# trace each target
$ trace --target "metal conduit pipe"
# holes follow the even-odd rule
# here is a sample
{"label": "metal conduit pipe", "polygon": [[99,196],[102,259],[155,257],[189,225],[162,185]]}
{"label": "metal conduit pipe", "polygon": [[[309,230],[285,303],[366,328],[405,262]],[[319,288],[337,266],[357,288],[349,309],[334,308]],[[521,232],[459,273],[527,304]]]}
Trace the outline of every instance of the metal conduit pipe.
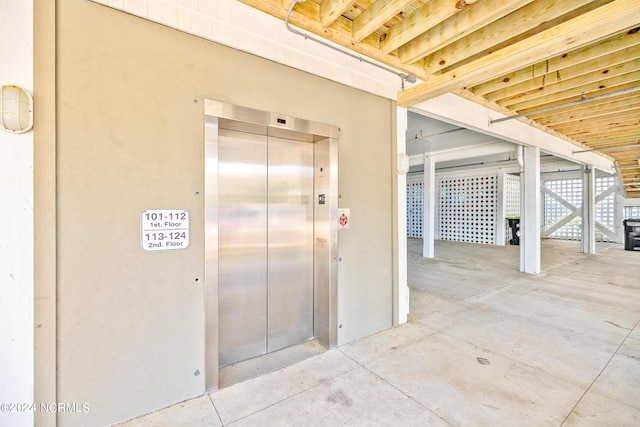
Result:
{"label": "metal conduit pipe", "polygon": [[296,4],[304,2],[307,0],[293,0],[286,14],[285,23],[287,29],[291,32],[312,41],[348,56],[352,58],[384,70],[400,77],[402,84],[402,89],[403,91],[405,82],[414,83],[418,80],[414,74],[406,74],[371,61],[367,60],[367,59],[336,47],[319,39],[309,36],[307,33],[299,31],[292,27],[289,22],[290,16]]}
{"label": "metal conduit pipe", "polygon": [[573,101],[558,105],[544,108],[523,113],[492,120],[488,122],[492,124],[515,119],[541,113],[576,105],[597,100],[600,100],[624,94],[634,93],[635,92],[640,91],[640,86],[639,86],[605,94],[596,96],[589,98],[582,97],[580,100]]}
{"label": "metal conduit pipe", "polygon": [[601,151],[616,150],[621,149],[636,148],[640,148],[640,139],[637,143],[633,144],[622,145],[616,146],[607,146],[605,147],[588,149],[576,151],[573,152],[574,154],[579,153],[583,153],[597,151]]}

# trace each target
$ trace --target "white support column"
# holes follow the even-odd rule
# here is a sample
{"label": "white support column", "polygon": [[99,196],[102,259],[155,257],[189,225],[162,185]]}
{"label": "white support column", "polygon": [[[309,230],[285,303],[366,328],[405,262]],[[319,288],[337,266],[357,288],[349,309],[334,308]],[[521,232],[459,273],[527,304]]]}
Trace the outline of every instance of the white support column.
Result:
{"label": "white support column", "polygon": [[595,215],[595,174],[593,168],[587,165],[582,168],[583,175],[582,196],[582,229],[581,252],[585,253],[594,254],[596,253],[595,237],[596,226]]}
{"label": "white support column", "polygon": [[430,258],[434,258],[435,223],[435,162],[431,154],[424,154],[424,181],[423,204],[423,257]]}
{"label": "white support column", "polygon": [[[407,181],[405,173],[397,173],[397,215],[396,219],[397,247],[397,287],[394,285],[394,317],[393,322],[394,326],[407,322],[409,310],[409,295],[407,263]],[[400,168],[400,158],[402,155],[406,156],[406,135],[408,123],[408,118],[407,109],[397,107],[396,116],[396,150],[398,157],[398,168]]]}
{"label": "white support column", "polygon": [[541,270],[540,255],[541,255],[540,244],[540,215],[541,211],[540,182],[540,149],[536,147],[524,147],[523,154],[524,166],[524,170],[521,176],[520,253],[520,271],[532,274],[539,274]]}

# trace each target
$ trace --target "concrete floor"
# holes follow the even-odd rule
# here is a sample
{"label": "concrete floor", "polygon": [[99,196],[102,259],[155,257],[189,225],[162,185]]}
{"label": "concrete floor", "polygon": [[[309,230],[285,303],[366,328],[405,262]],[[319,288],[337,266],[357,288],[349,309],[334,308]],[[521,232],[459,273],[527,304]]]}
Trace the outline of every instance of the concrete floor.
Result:
{"label": "concrete floor", "polygon": [[580,255],[578,243],[542,241],[542,274],[535,276],[518,273],[518,247],[500,247],[436,241],[436,258],[421,258],[421,240],[409,239],[409,283],[411,287],[411,320],[406,324],[357,341],[280,370],[156,412],[121,425],[127,427],[160,426],[458,426],[640,426],[640,253],[624,251],[621,245],[599,245],[597,255]]}

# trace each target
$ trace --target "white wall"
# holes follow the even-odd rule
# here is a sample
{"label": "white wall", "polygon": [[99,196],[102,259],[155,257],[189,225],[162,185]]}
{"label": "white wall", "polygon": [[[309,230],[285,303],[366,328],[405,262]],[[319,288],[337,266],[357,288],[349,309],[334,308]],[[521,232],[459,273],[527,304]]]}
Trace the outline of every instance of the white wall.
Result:
{"label": "white wall", "polygon": [[[33,388],[33,181],[33,132],[16,134],[0,131],[0,403],[32,403],[34,399]],[[15,84],[33,93],[33,0],[1,0],[0,5],[0,85]],[[4,407],[0,414],[0,425],[23,426],[33,425],[33,412],[6,412]]]}
{"label": "white wall", "polygon": [[[402,82],[399,76],[304,38],[287,30],[283,21],[234,0],[211,0],[205,1],[183,0],[92,0],[98,3],[172,27],[188,33],[304,71],[371,93],[395,100],[397,92],[401,90]],[[306,31],[312,38],[320,38]],[[345,49],[329,42],[341,50]]]}

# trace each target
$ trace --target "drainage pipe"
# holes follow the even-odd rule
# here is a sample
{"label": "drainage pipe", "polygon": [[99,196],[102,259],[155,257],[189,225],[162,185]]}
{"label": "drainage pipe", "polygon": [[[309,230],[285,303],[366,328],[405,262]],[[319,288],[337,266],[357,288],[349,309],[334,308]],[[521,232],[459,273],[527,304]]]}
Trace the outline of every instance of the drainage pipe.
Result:
{"label": "drainage pipe", "polygon": [[523,156],[523,146],[519,145],[517,147],[516,154],[517,162],[520,167],[520,170],[522,173],[524,165]]}

